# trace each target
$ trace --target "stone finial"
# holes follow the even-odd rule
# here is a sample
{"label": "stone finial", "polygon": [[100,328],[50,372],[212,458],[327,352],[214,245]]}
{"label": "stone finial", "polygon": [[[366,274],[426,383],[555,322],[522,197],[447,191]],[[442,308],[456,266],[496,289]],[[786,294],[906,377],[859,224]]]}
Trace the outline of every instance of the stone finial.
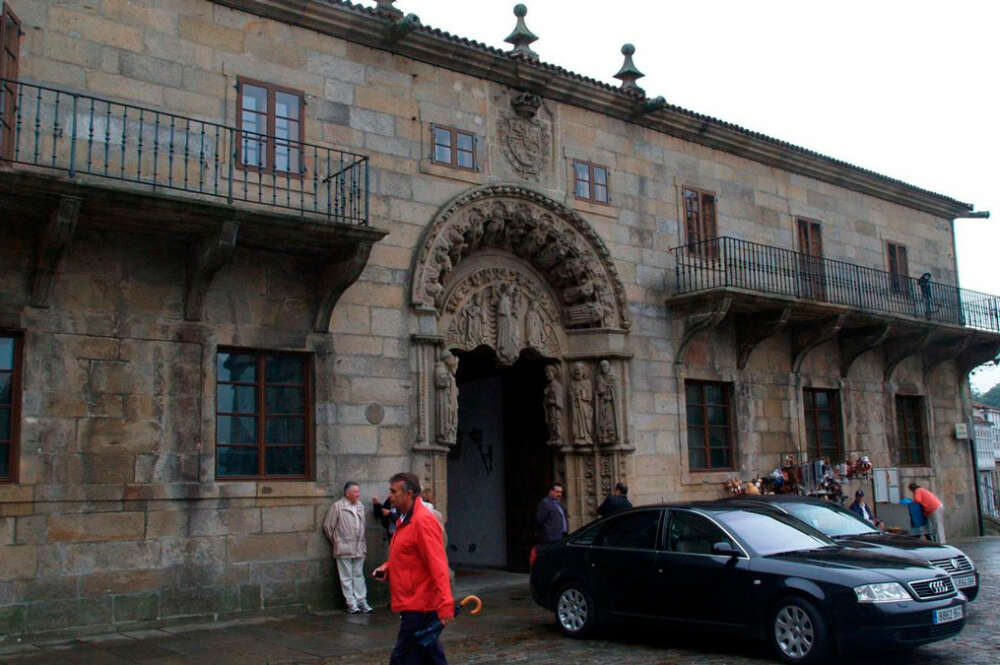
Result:
{"label": "stone finial", "polygon": [[627,43],[622,46],[621,52],[625,57],[622,67],[614,77],[622,81],[621,90],[627,92],[636,92],[642,94],[645,92],[635,83],[638,79],[646,76],[637,69],[632,59],[635,49],[634,45]]}
{"label": "stone finial", "polygon": [[394,6],[395,0],[377,0],[376,11],[398,18],[403,16],[403,12]]}
{"label": "stone finial", "polygon": [[523,4],[517,4],[514,8],[514,14],[517,18],[517,23],[515,28],[505,41],[514,45],[514,47],[510,52],[511,57],[518,57],[533,60],[538,60],[539,56],[528,46],[539,38],[527,28],[524,18],[527,12],[527,7]]}

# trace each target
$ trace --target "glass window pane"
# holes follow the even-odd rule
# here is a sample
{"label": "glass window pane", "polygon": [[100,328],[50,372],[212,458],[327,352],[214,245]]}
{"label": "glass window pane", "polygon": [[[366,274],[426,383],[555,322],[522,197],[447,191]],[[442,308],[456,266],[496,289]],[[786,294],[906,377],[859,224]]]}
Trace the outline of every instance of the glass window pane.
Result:
{"label": "glass window pane", "polygon": [[459,132],[457,135],[457,146],[459,150],[467,151],[471,152],[473,149],[473,137],[469,134]]}
{"label": "glass window pane", "polygon": [[581,198],[590,198],[590,192],[589,183],[584,180],[576,180],[575,195]]}
{"label": "glass window pane", "polygon": [[267,90],[261,87],[252,85],[244,84],[242,87],[242,93],[243,109],[247,110],[251,110],[263,113],[267,113]]}
{"label": "glass window pane", "polygon": [[714,448],[710,450],[711,458],[711,468],[725,468],[730,466],[729,457],[729,452],[728,448]]}
{"label": "glass window pane", "polygon": [[712,406],[707,408],[709,424],[716,425],[728,425],[728,409],[724,407]]}
{"label": "glass window pane", "polygon": [[607,202],[608,200],[607,190],[606,186],[602,185],[594,184],[594,199],[601,202]]}
{"label": "glass window pane", "polygon": [[298,124],[282,118],[276,118],[275,123],[275,131],[274,136],[277,138],[291,138],[290,129],[293,124]]}
{"label": "glass window pane", "polygon": [[704,425],[704,410],[702,406],[698,405],[687,405],[687,421],[688,425]]}
{"label": "glass window pane", "polygon": [[450,130],[438,128],[435,128],[434,133],[434,142],[436,145],[445,147],[450,149],[451,143],[451,134]]}
{"label": "glass window pane", "polygon": [[275,113],[277,117],[293,118],[297,121],[300,116],[299,107],[300,101],[299,96],[283,92],[276,92],[275,97],[276,108]]}
{"label": "glass window pane", "polygon": [[718,542],[733,542],[719,527],[700,515],[679,511],[673,511],[668,532],[668,547],[671,551],[700,554],[710,554],[712,546]]}
{"label": "glass window pane", "polygon": [[250,355],[221,352],[217,356],[217,380],[253,383],[256,379],[256,362],[254,356]]}
{"label": "glass window pane", "polygon": [[0,404],[10,404],[12,399],[11,390],[12,392],[13,374],[6,372],[0,372]]}
{"label": "glass window pane", "polygon": [[607,524],[596,539],[594,545],[601,547],[609,547],[652,550],[656,548],[660,511],[656,510],[648,510],[627,515],[612,521]]}
{"label": "glass window pane", "polygon": [[274,356],[267,358],[266,365],[266,381],[270,384],[278,383],[287,384],[303,384],[305,373],[305,359],[300,357],[288,356]]}
{"label": "glass window pane", "polygon": [[7,478],[10,474],[9,462],[10,450],[9,444],[0,444],[0,478]]}
{"label": "glass window pane", "polygon": [[11,438],[11,421],[10,423],[11,411],[7,408],[2,408],[0,411],[0,441],[9,441]]}
{"label": "glass window pane", "polygon": [[815,398],[815,407],[819,409],[827,409],[830,405],[829,396],[827,392],[823,391],[817,391],[812,393]]}
{"label": "glass window pane", "polygon": [[217,389],[217,412],[238,413],[256,413],[256,388],[252,386],[243,386],[227,384],[218,384]]}
{"label": "glass window pane", "polygon": [[575,179],[585,181],[589,183],[590,179],[589,171],[589,167],[587,164],[579,163],[574,163]]}
{"label": "glass window pane", "polygon": [[834,425],[834,420],[831,412],[827,411],[817,412],[817,419],[818,427],[825,429],[833,429]]}
{"label": "glass window pane", "polygon": [[14,354],[14,339],[9,337],[0,337],[0,370],[13,370]]}
{"label": "glass window pane", "polygon": [[435,146],[434,159],[435,161],[445,163],[451,163],[451,152],[449,147],[439,145]]}
{"label": "glass window pane", "polygon": [[265,134],[264,130],[266,126],[265,117],[259,114],[247,111],[242,112],[242,130],[248,133],[247,138],[256,139],[256,134]]}
{"label": "glass window pane", "polygon": [[729,447],[729,442],[728,429],[722,428],[714,428],[716,427],[710,429],[710,446],[715,447]]}
{"label": "glass window pane", "polygon": [[217,416],[217,442],[221,444],[232,443],[256,443],[257,439],[256,433],[257,423],[257,417],[231,416]]}
{"label": "glass window pane", "polygon": [[686,401],[690,404],[696,404],[701,402],[701,392],[699,384],[691,383],[687,383],[686,388]]}
{"label": "glass window pane", "polygon": [[282,172],[289,172],[289,148],[287,143],[283,142],[276,142],[275,149],[275,154],[274,158],[276,170]]}
{"label": "glass window pane", "polygon": [[258,449],[253,447],[239,447],[219,446],[217,450],[217,476],[253,476],[258,474]]}
{"label": "glass window pane", "polygon": [[457,154],[457,159],[459,167],[471,169],[474,167],[473,153],[460,150]]}
{"label": "glass window pane", "polygon": [[703,447],[705,444],[705,431],[700,428],[688,428],[688,443],[689,447]]}
{"label": "glass window pane", "polygon": [[725,404],[723,387],[717,384],[707,384],[705,387],[706,403],[711,404]]}
{"label": "glass window pane", "polygon": [[305,443],[305,422],[303,417],[269,417],[266,421],[266,443],[271,444],[301,443]]}
{"label": "glass window pane", "polygon": [[820,431],[819,434],[819,438],[821,445],[825,448],[832,448],[836,446],[836,441],[835,437],[834,432],[830,431]]}
{"label": "glass window pane", "polygon": [[605,168],[599,167],[594,167],[593,171],[594,177],[594,181],[596,184],[605,185],[607,184],[607,172]]}
{"label": "glass window pane", "polygon": [[266,405],[266,410],[268,414],[296,414],[304,412],[304,389],[296,387],[281,387],[267,386],[265,395]]}
{"label": "glass window pane", "polygon": [[304,447],[271,447],[266,450],[265,465],[267,475],[304,475],[306,471]]}
{"label": "glass window pane", "polygon": [[702,448],[689,447],[689,469],[696,470],[707,468],[707,462],[705,450]]}

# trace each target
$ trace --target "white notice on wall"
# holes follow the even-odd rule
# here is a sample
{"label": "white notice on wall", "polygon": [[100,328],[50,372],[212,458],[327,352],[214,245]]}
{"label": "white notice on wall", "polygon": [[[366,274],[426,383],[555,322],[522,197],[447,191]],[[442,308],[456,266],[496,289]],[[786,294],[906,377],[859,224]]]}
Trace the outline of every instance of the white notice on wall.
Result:
{"label": "white notice on wall", "polygon": [[874,468],[873,473],[874,497],[875,502],[881,502],[898,503],[901,497],[900,493],[899,476],[899,468],[891,467],[889,468]]}

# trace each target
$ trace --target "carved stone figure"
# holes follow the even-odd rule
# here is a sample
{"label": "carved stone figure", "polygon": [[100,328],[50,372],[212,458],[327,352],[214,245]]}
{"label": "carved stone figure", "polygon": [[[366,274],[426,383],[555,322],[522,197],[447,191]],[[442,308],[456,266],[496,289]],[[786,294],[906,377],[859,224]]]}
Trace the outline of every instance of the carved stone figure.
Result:
{"label": "carved stone figure", "polygon": [[559,368],[554,365],[546,365],[545,372],[547,383],[543,394],[545,415],[549,433],[548,445],[561,446],[565,439],[563,423],[564,399],[563,385],[559,379]]}
{"label": "carved stone figure", "polygon": [[506,223],[507,211],[505,205],[498,201],[491,206],[486,218],[482,243],[486,246],[498,247],[502,245],[504,240],[504,228]]}
{"label": "carved stone figure", "polygon": [[606,360],[602,360],[599,365],[599,372],[595,379],[597,443],[608,445],[619,443],[618,392],[617,379],[611,370],[610,363]]}
{"label": "carved stone figure", "polygon": [[496,324],[497,332],[495,349],[498,357],[503,363],[510,364],[517,359],[520,349],[519,328],[516,308],[517,292],[508,282],[502,282],[499,286],[499,292],[495,298]]}
{"label": "carved stone figure", "polygon": [[451,446],[456,442],[458,419],[458,390],[455,376],[457,371],[458,359],[445,348],[441,352],[434,371],[435,397],[435,410],[437,430],[436,440],[439,443]]}
{"label": "carved stone figure", "polygon": [[592,425],[593,421],[592,386],[583,363],[578,362],[573,365],[572,372],[572,381],[570,387],[571,424],[574,444],[582,446],[591,444],[593,439]]}
{"label": "carved stone figure", "polygon": [[525,336],[528,346],[540,351],[545,348],[546,340],[546,336],[545,323],[538,308],[537,303],[533,300],[529,300],[529,307],[525,315]]}
{"label": "carved stone figure", "polygon": [[462,313],[463,319],[463,337],[468,346],[475,347],[482,343],[483,339],[484,323],[484,310],[481,300],[481,292],[476,292],[472,297],[471,301],[467,304]]}
{"label": "carved stone figure", "polygon": [[472,208],[469,212],[467,217],[468,227],[465,233],[465,253],[469,254],[479,248],[484,232],[485,217],[479,208]]}

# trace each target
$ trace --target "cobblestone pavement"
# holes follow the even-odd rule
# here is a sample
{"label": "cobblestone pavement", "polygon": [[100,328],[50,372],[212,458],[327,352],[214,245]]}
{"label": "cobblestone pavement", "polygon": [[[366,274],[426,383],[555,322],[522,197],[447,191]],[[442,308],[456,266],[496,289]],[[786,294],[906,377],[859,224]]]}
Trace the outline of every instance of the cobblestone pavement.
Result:
{"label": "cobblestone pavement", "polygon": [[[384,665],[393,642],[398,619],[386,609],[370,616],[352,616],[336,613],[260,617],[223,624],[175,626],[158,629],[81,637],[71,640],[6,644],[0,647],[0,664],[9,665]],[[589,640],[571,640],[559,635],[551,615],[532,604],[523,578],[501,575],[496,578],[463,579],[462,587],[491,586],[483,594],[486,610],[477,618],[462,617],[445,632],[445,647],[452,665],[497,665],[501,664],[564,665],[749,665],[774,662],[763,645],[710,635],[690,635],[651,630],[618,631]],[[912,652],[850,657],[849,663],[861,665],[993,665],[1000,662],[1000,631],[996,627],[1000,608],[1000,538],[984,538],[955,543],[975,559],[984,579],[979,599],[971,604],[966,627],[958,637],[918,648]]]}

